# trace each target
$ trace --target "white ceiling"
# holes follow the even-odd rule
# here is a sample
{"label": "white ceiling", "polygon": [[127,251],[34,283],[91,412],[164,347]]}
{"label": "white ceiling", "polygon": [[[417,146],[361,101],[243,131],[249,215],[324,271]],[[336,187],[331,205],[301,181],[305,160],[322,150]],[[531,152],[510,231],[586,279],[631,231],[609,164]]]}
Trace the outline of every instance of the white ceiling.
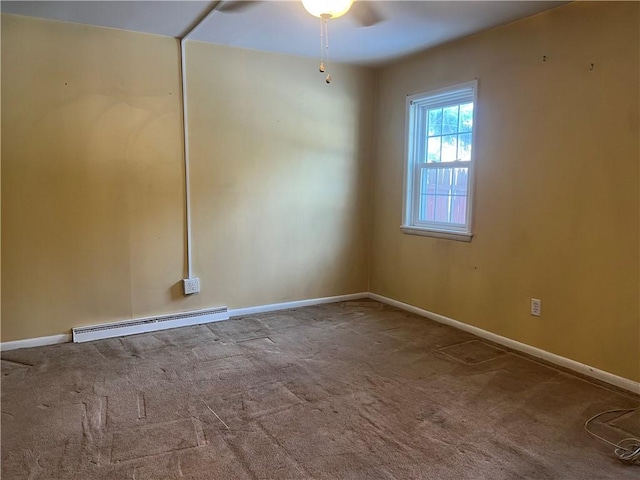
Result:
{"label": "white ceiling", "polygon": [[[366,2],[385,20],[373,26],[360,27],[349,12],[343,17],[329,21],[330,56],[332,61],[364,65],[380,65],[406,55],[484,30],[511,22],[566,3],[558,1],[442,1],[357,0]],[[271,0],[255,2],[233,12],[216,11],[194,35],[193,39],[212,43],[312,57],[318,57],[320,49],[319,20],[306,12],[298,0]],[[12,1],[2,0],[1,5],[2,12],[179,37],[185,34],[190,28],[215,2],[204,1]]]}

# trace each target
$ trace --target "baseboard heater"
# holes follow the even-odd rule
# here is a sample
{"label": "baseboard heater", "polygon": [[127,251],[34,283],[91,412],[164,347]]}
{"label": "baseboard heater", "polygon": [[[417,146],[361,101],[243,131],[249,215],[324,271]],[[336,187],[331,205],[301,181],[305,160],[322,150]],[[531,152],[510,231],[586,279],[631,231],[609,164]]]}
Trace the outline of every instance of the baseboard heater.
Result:
{"label": "baseboard heater", "polygon": [[72,328],[73,342],[78,343],[108,338],[118,337],[187,326],[197,325],[201,324],[229,319],[228,307],[224,306],[214,308],[152,317],[129,320],[83,327]]}

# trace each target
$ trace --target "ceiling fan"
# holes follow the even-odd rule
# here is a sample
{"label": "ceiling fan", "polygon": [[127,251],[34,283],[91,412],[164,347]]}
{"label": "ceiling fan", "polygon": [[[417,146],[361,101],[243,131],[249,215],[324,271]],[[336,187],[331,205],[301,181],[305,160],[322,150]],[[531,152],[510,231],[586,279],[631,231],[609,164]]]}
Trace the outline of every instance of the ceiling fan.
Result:
{"label": "ceiling fan", "polygon": [[[343,15],[348,11],[350,16],[355,20],[359,27],[368,27],[384,21],[383,17],[377,10],[373,4],[374,2],[360,0],[356,1],[352,0],[300,0],[307,11],[314,16],[319,17],[323,14],[329,14],[331,18],[336,18]],[[233,13],[241,12],[253,7],[268,0],[227,0],[221,2],[217,9],[218,12]]]}
{"label": "ceiling fan", "polygon": [[[313,16],[320,18],[321,26],[320,32],[321,46],[319,72],[324,73],[328,70],[329,60],[328,25],[328,19],[337,18],[347,13],[351,16],[360,27],[370,27],[385,20],[370,2],[349,0],[301,0],[303,7]],[[220,12],[227,13],[238,13],[264,2],[266,0],[230,0],[220,2],[215,9]],[[324,80],[328,85],[333,79],[328,72]]]}

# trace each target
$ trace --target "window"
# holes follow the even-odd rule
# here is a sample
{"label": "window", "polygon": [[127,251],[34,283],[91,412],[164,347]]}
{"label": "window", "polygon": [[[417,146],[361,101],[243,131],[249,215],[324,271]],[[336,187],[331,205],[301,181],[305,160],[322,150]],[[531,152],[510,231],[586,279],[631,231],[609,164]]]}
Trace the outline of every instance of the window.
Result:
{"label": "window", "polygon": [[406,233],[434,236],[466,241],[471,241],[472,192],[474,163],[474,108],[476,101],[477,81],[407,97],[405,196],[402,230]]}

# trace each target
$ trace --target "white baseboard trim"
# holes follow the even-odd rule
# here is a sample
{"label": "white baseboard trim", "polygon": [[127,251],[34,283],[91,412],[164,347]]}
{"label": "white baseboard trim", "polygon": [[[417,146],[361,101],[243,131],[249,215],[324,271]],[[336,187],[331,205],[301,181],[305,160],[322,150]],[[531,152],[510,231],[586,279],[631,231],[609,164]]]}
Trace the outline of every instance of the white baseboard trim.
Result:
{"label": "white baseboard trim", "polygon": [[527,354],[598,380],[607,383],[636,394],[640,394],[640,383],[561,356],[496,334],[468,324],[395,300],[373,293],[369,293],[369,298],[453,327],[470,333],[493,342]]}
{"label": "white baseboard trim", "polygon": [[366,292],[336,296],[317,298],[311,299],[264,305],[234,309],[229,309],[229,317],[236,317],[260,313],[297,308],[322,304],[356,300],[370,298],[370,294]]}
{"label": "white baseboard trim", "polygon": [[[311,299],[250,307],[228,310],[228,317],[237,317],[247,315],[302,307],[328,303],[331,303],[369,298],[368,291],[359,293],[328,297],[317,298]],[[19,340],[0,343],[0,351],[4,351],[57,344],[71,342],[73,338],[72,334],[61,334],[51,336]],[[187,325],[185,322],[182,326],[177,324],[171,326],[170,328],[174,328]],[[131,330],[130,334],[137,333],[142,333],[142,331],[135,331]],[[221,319],[216,319],[212,321],[218,321]]]}
{"label": "white baseboard trim", "polygon": [[[359,293],[256,306],[228,310],[228,317],[238,317],[248,315],[303,307],[322,304],[356,300],[369,298],[459,329],[496,343],[582,374],[618,387],[636,394],[640,394],[640,383],[552,353],[496,334],[468,324],[377,294],[368,292]],[[0,351],[8,351],[18,349],[66,343],[72,341],[72,334],[55,335],[0,343]]]}
{"label": "white baseboard trim", "polygon": [[72,338],[71,334],[60,334],[51,336],[32,338],[14,341],[4,342],[0,344],[0,351],[7,351],[25,348],[52,345],[70,342]]}
{"label": "white baseboard trim", "polygon": [[147,317],[109,323],[72,328],[72,337],[74,342],[79,343],[96,340],[126,336],[135,334],[146,333],[182,327],[191,326],[220,321],[229,319],[227,306],[221,306],[206,309],[169,314],[152,317]]}

